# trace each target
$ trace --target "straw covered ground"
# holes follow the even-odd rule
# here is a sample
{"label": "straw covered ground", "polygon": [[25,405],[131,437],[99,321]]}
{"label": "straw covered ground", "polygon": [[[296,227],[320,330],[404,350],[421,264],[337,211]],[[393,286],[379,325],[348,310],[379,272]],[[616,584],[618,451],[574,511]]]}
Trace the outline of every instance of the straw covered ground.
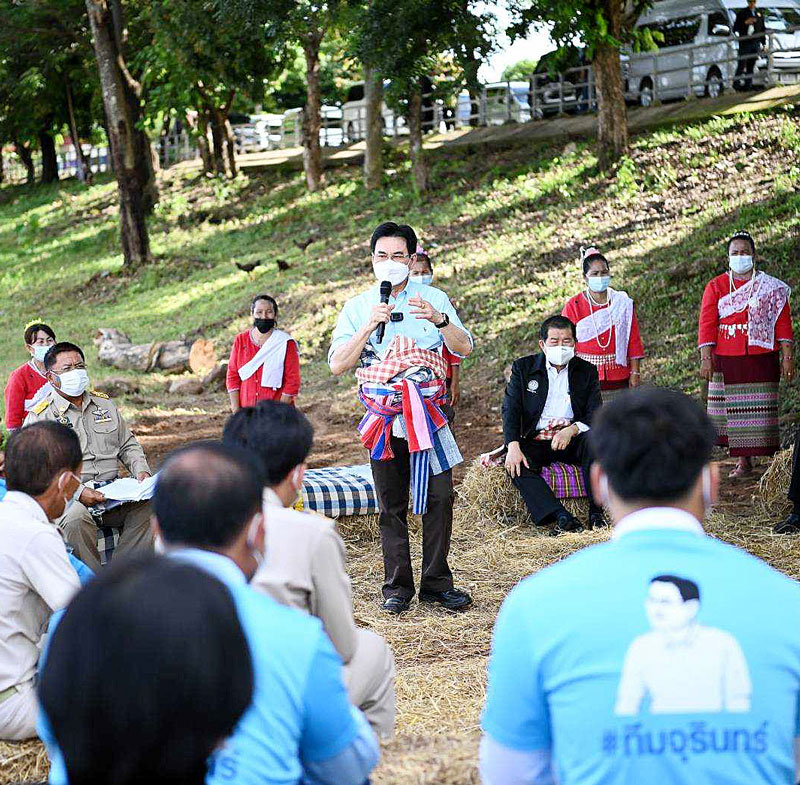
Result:
{"label": "straw covered ground", "polygon": [[[458,615],[414,604],[410,612],[398,618],[385,616],[379,609],[382,568],[376,516],[342,519],[338,525],[347,545],[357,621],[387,637],[397,661],[398,731],[395,739],[383,745],[383,760],[372,781],[378,785],[470,785],[478,783],[476,763],[479,738],[479,716],[485,698],[486,670],[493,625],[500,605],[511,588],[522,578],[564,558],[582,548],[608,539],[610,529],[552,537],[532,527],[502,469],[483,469],[473,463],[458,486],[451,558],[458,586],[472,592],[476,605],[467,613]],[[713,514],[706,526],[711,534],[755,553],[790,576],[800,579],[800,545],[795,537],[771,535],[771,527],[783,511],[789,471],[790,450],[777,455],[762,480],[752,508],[746,516],[737,513]],[[46,763],[39,744],[0,745],[0,784],[43,780],[46,775]],[[412,518],[410,526],[414,565],[419,565],[421,557],[420,520]],[[585,501],[572,506],[575,513],[585,519]]]}

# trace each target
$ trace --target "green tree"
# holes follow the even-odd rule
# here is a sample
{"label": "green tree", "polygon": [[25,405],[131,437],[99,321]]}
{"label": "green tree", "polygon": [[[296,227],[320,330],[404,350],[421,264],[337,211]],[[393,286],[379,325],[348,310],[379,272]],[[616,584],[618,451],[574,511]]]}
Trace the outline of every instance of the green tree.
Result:
{"label": "green tree", "polygon": [[[212,147],[204,158],[207,167],[220,175],[236,176],[235,142],[228,116],[237,97],[244,97],[247,103],[262,102],[267,81],[278,73],[282,50],[271,26],[242,24],[242,20],[223,14],[220,6],[212,1],[200,3],[195,0],[150,0],[137,5],[137,22],[151,33],[138,52],[133,64],[140,72],[150,122],[174,112],[188,117],[202,143],[211,129]],[[197,110],[196,120],[191,110]]]}
{"label": "green tree", "polygon": [[628,148],[628,129],[620,57],[620,47],[634,39],[633,27],[638,18],[653,0],[508,0],[513,22],[509,32],[513,36],[525,35],[532,24],[552,24],[551,38],[564,46],[578,37],[587,47],[594,69],[598,106],[598,137],[600,164],[605,167],[626,153]]}
{"label": "green tree", "polygon": [[428,173],[422,143],[423,86],[430,86],[430,78],[441,66],[441,55],[451,55],[466,73],[493,49],[494,16],[469,0],[372,0],[363,11],[360,27],[355,34],[354,46],[365,66],[374,69],[390,82],[387,97],[389,104],[406,115],[409,131],[409,150],[414,186],[418,193],[424,193],[428,187]]}
{"label": "green tree", "polygon": [[98,91],[97,78],[92,69],[88,22],[82,0],[51,0],[47,3],[19,3],[12,0],[0,0],[0,15],[4,23],[0,27],[0,137],[13,143],[28,169],[29,181],[33,179],[32,147],[38,145],[42,154],[42,180],[48,182],[58,178],[56,143],[67,126],[79,156],[78,173],[82,180],[90,177],[89,167],[80,147],[81,133],[88,137],[91,132],[91,106],[93,97]]}
{"label": "green tree", "polygon": [[533,73],[538,63],[538,60],[527,59],[523,59],[506,67],[503,71],[501,77],[501,81],[516,81],[520,80],[527,81]]}

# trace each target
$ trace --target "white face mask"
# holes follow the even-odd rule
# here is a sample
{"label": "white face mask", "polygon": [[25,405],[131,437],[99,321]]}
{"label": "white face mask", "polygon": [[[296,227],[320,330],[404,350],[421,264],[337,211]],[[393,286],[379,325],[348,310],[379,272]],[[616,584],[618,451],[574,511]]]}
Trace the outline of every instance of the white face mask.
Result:
{"label": "white face mask", "polygon": [[67,483],[65,480],[62,486],[61,482],[62,478],[74,478],[78,483],[78,485],[71,497],[64,497],[65,505],[63,511],[58,517],[63,517],[73,505],[82,492],[81,481],[76,475],[71,472],[68,472],[61,475],[59,482],[60,489],[63,493]]}
{"label": "white face mask", "polygon": [[752,255],[729,255],[729,265],[731,270],[736,274],[744,274],[750,271],[753,267],[753,259]]}
{"label": "white face mask", "polygon": [[411,275],[412,280],[420,284],[425,285],[431,285],[433,280],[433,274],[420,274],[416,275]]}
{"label": "white face mask", "polygon": [[408,265],[402,262],[398,262],[387,260],[373,263],[373,269],[375,277],[379,282],[388,281],[394,286],[401,284],[409,275],[409,270]]}
{"label": "white face mask", "polygon": [[609,285],[611,279],[610,276],[589,276],[587,278],[588,288],[592,291],[597,293],[606,291]]}
{"label": "white face mask", "polygon": [[704,516],[708,517],[713,510],[713,504],[711,492],[711,472],[709,466],[705,466],[702,471],[702,486],[704,509]]}
{"label": "white face mask", "polygon": [[33,357],[40,362],[43,362],[45,356],[51,347],[50,346],[36,345],[32,345],[32,351]]}
{"label": "white face mask", "polygon": [[250,526],[247,539],[247,546],[257,565],[257,570],[263,564],[265,557],[265,551],[257,547],[255,543],[259,533],[259,530],[262,525],[262,519],[260,515],[253,520]]}
{"label": "white face mask", "polygon": [[553,346],[545,345],[544,352],[549,363],[555,366],[562,366],[568,364],[573,357],[575,352],[574,347],[570,346]]}
{"label": "white face mask", "polygon": [[75,397],[81,395],[89,386],[90,382],[88,372],[84,369],[76,369],[59,374],[56,374],[58,379],[59,385],[58,389],[64,394],[71,397]]}

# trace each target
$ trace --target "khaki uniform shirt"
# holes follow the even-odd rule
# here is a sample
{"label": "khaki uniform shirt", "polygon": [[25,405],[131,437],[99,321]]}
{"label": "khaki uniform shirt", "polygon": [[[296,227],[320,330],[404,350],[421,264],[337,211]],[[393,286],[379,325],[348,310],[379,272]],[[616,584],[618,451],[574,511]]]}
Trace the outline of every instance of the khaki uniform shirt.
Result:
{"label": "khaki uniform shirt", "polygon": [[54,421],[72,427],[78,436],[83,454],[83,467],[81,479],[83,483],[116,479],[119,475],[118,461],[122,463],[134,478],[141,472],[151,472],[141,446],[116,407],[107,395],[93,391],[84,392],[81,408],[77,408],[53,389],[50,395],[33,409],[24,422],[23,427],[39,421]]}
{"label": "khaki uniform shirt", "polygon": [[357,630],[353,616],[351,584],[346,569],[345,546],[337,532],[333,521],[324,517],[285,508],[277,495],[270,488],[264,491],[264,509],[266,533],[266,558],[251,582],[252,587],[267,594],[282,604],[302,610],[320,619],[334,646],[346,665],[353,658],[357,645]]}
{"label": "khaki uniform shirt", "polygon": [[33,498],[20,492],[10,491],[0,503],[0,691],[28,682],[34,677],[40,653],[40,647],[51,613],[64,607],[80,587],[78,576],[68,559],[65,545],[56,528],[50,524],[43,510]]}

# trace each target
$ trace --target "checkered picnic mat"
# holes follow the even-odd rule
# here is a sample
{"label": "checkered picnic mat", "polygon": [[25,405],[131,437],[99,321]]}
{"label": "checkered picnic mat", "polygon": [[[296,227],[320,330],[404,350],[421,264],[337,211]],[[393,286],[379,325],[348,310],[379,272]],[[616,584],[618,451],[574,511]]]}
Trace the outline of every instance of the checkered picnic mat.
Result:
{"label": "checkered picnic mat", "polygon": [[97,542],[101,565],[106,565],[111,559],[118,544],[120,533],[120,529],[115,527],[105,526],[97,526]]}
{"label": "checkered picnic mat", "polygon": [[373,514],[378,511],[377,495],[369,464],[359,466],[322,468],[309,470],[305,473],[302,492],[302,506],[298,502],[297,508],[314,511],[331,518],[358,515]]}
{"label": "checkered picnic mat", "polygon": [[578,498],[587,496],[586,490],[580,466],[557,462],[541,469],[541,475],[550,486],[556,497],[560,499],[571,498]]}

